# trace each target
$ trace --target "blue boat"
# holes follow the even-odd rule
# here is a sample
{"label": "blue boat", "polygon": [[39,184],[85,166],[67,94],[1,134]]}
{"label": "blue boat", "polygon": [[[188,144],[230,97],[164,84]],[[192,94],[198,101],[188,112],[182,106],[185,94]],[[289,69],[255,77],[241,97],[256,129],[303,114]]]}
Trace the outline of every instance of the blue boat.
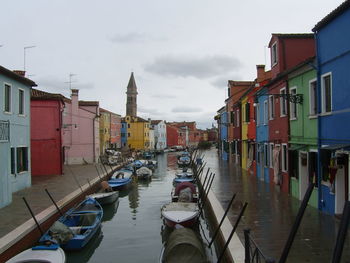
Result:
{"label": "blue boat", "polygon": [[77,206],[71,209],[65,214],[59,218],[47,232],[40,238],[39,242],[44,244],[48,243],[56,243],[60,245],[63,249],[68,250],[79,250],[83,248],[91,239],[100,227],[103,214],[103,210],[101,206],[95,199],[91,198],[87,198]]}
{"label": "blue boat", "polygon": [[112,179],[108,180],[108,183],[110,187],[114,190],[121,190],[123,188],[127,187],[132,181],[131,177],[127,178],[120,178]]}

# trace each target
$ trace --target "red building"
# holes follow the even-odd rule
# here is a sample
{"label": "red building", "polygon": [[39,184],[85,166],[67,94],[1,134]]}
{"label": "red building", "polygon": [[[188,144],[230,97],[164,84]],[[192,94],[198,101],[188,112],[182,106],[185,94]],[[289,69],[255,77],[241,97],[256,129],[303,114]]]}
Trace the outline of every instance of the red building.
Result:
{"label": "red building", "polygon": [[248,81],[236,81],[228,80],[228,97],[225,101],[226,105],[226,110],[229,115],[228,120],[228,140],[230,144],[229,156],[229,160],[237,164],[241,165],[241,154],[242,144],[241,137],[242,139],[241,132],[241,122],[242,124],[241,115],[241,105],[239,101],[241,97],[248,89],[254,85],[254,82]]}
{"label": "red building", "polygon": [[[289,110],[287,97],[288,93],[287,76],[283,76],[283,72],[295,66],[305,60],[315,55],[315,43],[313,34],[272,34],[269,44],[271,55],[271,69],[272,79],[267,85],[269,96],[268,102],[269,106],[269,119],[268,123],[269,129],[269,136],[270,152],[272,149],[273,163],[274,168],[270,168],[270,182],[275,182],[281,186],[282,191],[289,192],[288,156],[289,122]],[[273,171],[277,171],[276,175]]]}
{"label": "red building", "polygon": [[167,124],[169,124],[176,127],[181,128],[182,132],[180,133],[185,134],[185,144],[181,144],[181,145],[186,146],[197,146],[201,138],[200,132],[197,130],[196,126],[196,122],[187,122],[183,121],[185,122],[171,122]]}
{"label": "red building", "polygon": [[178,129],[177,127],[172,125],[168,123],[166,123],[167,142],[167,147],[170,148],[170,147],[179,145],[179,134]]}
{"label": "red building", "polygon": [[61,130],[62,126],[62,113],[66,99],[65,97],[59,94],[54,94],[48,93],[34,89],[32,89],[31,92],[31,170],[33,176],[40,175],[55,175],[63,173],[63,159],[62,136]]}

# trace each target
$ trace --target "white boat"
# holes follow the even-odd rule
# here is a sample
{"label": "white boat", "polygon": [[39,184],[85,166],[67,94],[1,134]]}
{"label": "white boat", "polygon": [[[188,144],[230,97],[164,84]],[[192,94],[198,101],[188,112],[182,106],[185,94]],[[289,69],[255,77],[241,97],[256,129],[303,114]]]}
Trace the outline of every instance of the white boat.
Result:
{"label": "white boat", "polygon": [[153,173],[152,174],[152,170],[146,167],[143,167],[139,168],[136,172],[136,173],[138,177],[138,178],[143,179],[150,179]]}
{"label": "white boat", "polygon": [[174,227],[177,223],[185,227],[190,227],[194,225],[197,221],[199,214],[200,211],[198,205],[195,203],[175,202],[171,202],[171,203],[164,205],[161,210],[161,213],[164,219],[166,225],[170,227]]}
{"label": "white boat", "polygon": [[96,193],[86,196],[92,198],[99,202],[100,205],[104,205],[113,203],[114,202],[118,199],[119,195],[119,192],[117,191],[114,191],[110,192],[106,192]]}
{"label": "white boat", "polygon": [[52,244],[54,245],[46,246],[39,246],[28,249],[18,254],[12,258],[7,261],[6,263],[24,263],[33,262],[58,263],[62,263],[66,262],[66,257],[64,251],[58,245]]}

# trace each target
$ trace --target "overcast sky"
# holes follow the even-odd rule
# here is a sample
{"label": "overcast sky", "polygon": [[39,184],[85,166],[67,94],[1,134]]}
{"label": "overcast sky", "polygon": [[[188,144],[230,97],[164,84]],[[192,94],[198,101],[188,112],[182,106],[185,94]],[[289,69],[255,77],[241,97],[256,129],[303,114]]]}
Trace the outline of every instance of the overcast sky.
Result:
{"label": "overcast sky", "polygon": [[101,107],[125,116],[126,87],[133,70],[138,90],[138,115],[145,118],[160,119],[171,121],[196,121],[200,128],[210,127],[217,110],[224,105],[228,80],[253,80],[256,76],[256,64],[265,64],[270,68],[270,58],[267,46],[272,33],[310,33],[315,24],[340,4],[343,0],[251,0],[247,1],[227,0],[113,0],[106,1],[72,0],[42,0],[38,1],[22,0],[12,1],[8,0],[1,3],[2,13],[0,17],[0,65],[10,69],[24,69],[24,47],[33,45],[37,47],[26,49],[26,67],[27,75],[38,84],[38,89],[62,94],[69,97],[69,74],[77,74],[72,77],[72,87],[80,89],[79,95],[81,100],[99,100]]}

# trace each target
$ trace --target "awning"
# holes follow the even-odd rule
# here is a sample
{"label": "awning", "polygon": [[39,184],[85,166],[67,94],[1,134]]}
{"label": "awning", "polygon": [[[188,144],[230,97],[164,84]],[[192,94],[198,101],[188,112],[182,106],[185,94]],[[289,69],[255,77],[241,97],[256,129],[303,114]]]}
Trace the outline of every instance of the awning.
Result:
{"label": "awning", "polygon": [[288,148],[289,151],[300,150],[308,147],[306,146],[308,145],[302,144],[291,144]]}
{"label": "awning", "polygon": [[347,148],[350,148],[350,144],[334,144],[332,145],[323,145],[321,146],[321,150],[332,150],[330,151],[335,150]]}

